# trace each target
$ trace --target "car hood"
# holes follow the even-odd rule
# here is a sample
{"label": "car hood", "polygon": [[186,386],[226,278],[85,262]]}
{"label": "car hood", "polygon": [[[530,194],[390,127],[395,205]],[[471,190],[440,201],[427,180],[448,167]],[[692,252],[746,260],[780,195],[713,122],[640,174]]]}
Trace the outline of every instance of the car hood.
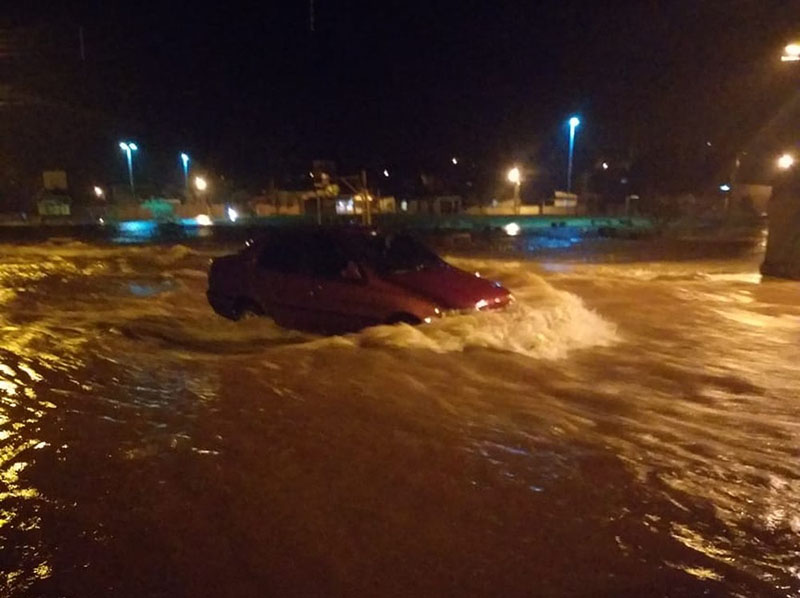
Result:
{"label": "car hood", "polygon": [[423,296],[446,309],[475,309],[477,303],[483,301],[487,302],[487,307],[492,307],[504,305],[508,302],[509,292],[497,283],[476,276],[448,265],[390,274],[383,277],[386,281]]}

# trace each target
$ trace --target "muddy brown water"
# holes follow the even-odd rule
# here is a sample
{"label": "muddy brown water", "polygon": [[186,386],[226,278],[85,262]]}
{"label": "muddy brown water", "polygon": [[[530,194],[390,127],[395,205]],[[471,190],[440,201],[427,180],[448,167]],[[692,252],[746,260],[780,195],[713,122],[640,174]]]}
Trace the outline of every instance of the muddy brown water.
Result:
{"label": "muddy brown water", "polygon": [[642,261],[642,244],[587,261],[558,253],[538,259],[507,255],[451,258],[457,265],[504,282],[518,295],[517,305],[507,313],[450,318],[419,329],[402,326],[378,328],[347,337],[321,338],[279,329],[265,319],[230,323],[213,315],[203,297],[208,259],[225,247],[100,247],[79,243],[0,246],[0,596],[786,596],[800,593],[800,283],[760,280],[757,252],[673,261],[667,251]]}

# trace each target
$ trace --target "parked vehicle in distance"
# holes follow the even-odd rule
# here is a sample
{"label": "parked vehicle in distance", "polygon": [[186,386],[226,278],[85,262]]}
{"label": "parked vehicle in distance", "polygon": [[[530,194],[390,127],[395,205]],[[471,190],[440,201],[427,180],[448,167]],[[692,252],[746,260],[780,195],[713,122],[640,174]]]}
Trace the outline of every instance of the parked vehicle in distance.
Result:
{"label": "parked vehicle in distance", "polygon": [[291,228],[272,230],[261,239],[250,241],[239,253],[214,259],[209,272],[208,301],[218,314],[236,321],[247,313],[267,315],[284,327],[329,333],[343,333],[374,325],[399,323],[420,324],[454,312],[496,309],[504,307],[513,299],[512,295],[501,285],[449,265],[419,241],[407,234],[383,234],[367,228],[338,228],[326,229]]}

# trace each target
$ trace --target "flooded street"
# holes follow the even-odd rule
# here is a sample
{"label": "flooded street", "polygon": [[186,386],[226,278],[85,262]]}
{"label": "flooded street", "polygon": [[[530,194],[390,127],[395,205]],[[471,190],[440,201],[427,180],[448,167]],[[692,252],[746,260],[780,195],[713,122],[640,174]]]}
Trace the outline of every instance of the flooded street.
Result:
{"label": "flooded street", "polygon": [[533,258],[450,256],[452,264],[504,283],[519,299],[508,312],[446,318],[425,327],[379,327],[352,336],[324,338],[283,330],[263,318],[232,323],[213,314],[204,297],[209,259],[233,246],[100,246],[71,242],[0,247],[0,596],[703,596],[795,596],[800,588],[800,283],[760,279],[757,253],[704,261],[634,261],[636,242],[623,254],[585,262],[570,254]]}

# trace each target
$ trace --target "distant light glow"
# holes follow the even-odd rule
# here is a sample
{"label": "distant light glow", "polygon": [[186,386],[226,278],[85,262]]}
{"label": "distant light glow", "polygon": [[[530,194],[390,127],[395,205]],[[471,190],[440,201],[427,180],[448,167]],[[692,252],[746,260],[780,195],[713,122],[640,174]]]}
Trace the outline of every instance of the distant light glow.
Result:
{"label": "distant light glow", "polygon": [[313,172],[310,172],[308,173],[310,178],[314,178],[315,176]]}
{"label": "distant light glow", "polygon": [[521,181],[521,172],[518,167],[514,166],[508,171],[507,175],[507,179],[510,183],[515,184],[519,184]]}
{"label": "distant light glow", "polygon": [[516,222],[511,222],[504,226],[504,230],[508,236],[516,236],[520,234],[521,228]]}
{"label": "distant light glow", "polygon": [[238,211],[236,209],[232,207],[228,207],[227,210],[227,215],[230,221],[232,222],[236,222],[239,217]]}
{"label": "distant light glow", "polygon": [[609,166],[610,165],[606,162],[603,162],[602,165],[602,169],[604,170],[608,170]]}
{"label": "distant light glow", "polygon": [[787,170],[793,166],[795,162],[795,158],[790,154],[786,153],[779,157],[777,161],[778,167],[783,170]]}
{"label": "distant light glow", "polygon": [[400,207],[401,211],[405,212],[408,211],[408,204],[407,200],[401,200],[400,205]]}
{"label": "distant light glow", "polygon": [[195,218],[196,224],[200,226],[211,226],[213,223],[211,218],[206,214],[198,214]]}
{"label": "distant light glow", "polygon": [[475,308],[476,310],[480,310],[486,308],[489,304],[488,300],[482,299],[477,302],[476,301]]}
{"label": "distant light glow", "polygon": [[101,187],[97,186],[93,186],[93,191],[96,197],[100,198],[104,197],[104,191]]}
{"label": "distant light glow", "polygon": [[722,184],[719,186],[719,190],[723,192],[728,192],[731,190],[731,186],[728,184]]}
{"label": "distant light glow", "polygon": [[138,146],[134,143],[129,141],[128,146],[132,151],[136,151],[138,150]]}
{"label": "distant light glow", "polygon": [[432,318],[430,317],[426,317],[423,319],[424,323],[429,324],[432,322]]}
{"label": "distant light glow", "polygon": [[781,58],[782,61],[787,62],[791,62],[800,61],[800,43],[791,43],[784,47],[784,54]]}
{"label": "distant light glow", "polygon": [[120,141],[119,146],[122,150],[127,152],[130,149],[127,143],[123,142],[121,142]]}
{"label": "distant light glow", "polygon": [[577,116],[573,116],[568,120],[570,128],[574,129],[578,127],[581,123],[580,119]]}
{"label": "distant light glow", "polygon": [[194,183],[195,187],[198,191],[205,191],[208,187],[208,183],[204,177],[200,176],[196,176],[194,179]]}
{"label": "distant light glow", "polygon": [[136,221],[124,221],[119,223],[118,225],[120,232],[137,236],[150,236],[154,234],[157,227],[157,223],[151,220],[149,221],[138,220]]}
{"label": "distant light glow", "polygon": [[453,165],[458,165],[458,160],[455,156],[451,158],[451,161]]}
{"label": "distant light glow", "polygon": [[479,271],[475,271],[474,275],[476,276],[474,277],[480,278],[480,276],[481,276]]}
{"label": "distant light glow", "polygon": [[105,222],[104,218],[100,217],[98,219],[98,223],[104,226]]}
{"label": "distant light glow", "polygon": [[180,155],[181,160],[184,166],[188,165],[189,159],[189,155],[183,152]]}
{"label": "distant light glow", "polygon": [[389,177],[389,171],[386,169],[384,169],[383,172],[384,177]]}

